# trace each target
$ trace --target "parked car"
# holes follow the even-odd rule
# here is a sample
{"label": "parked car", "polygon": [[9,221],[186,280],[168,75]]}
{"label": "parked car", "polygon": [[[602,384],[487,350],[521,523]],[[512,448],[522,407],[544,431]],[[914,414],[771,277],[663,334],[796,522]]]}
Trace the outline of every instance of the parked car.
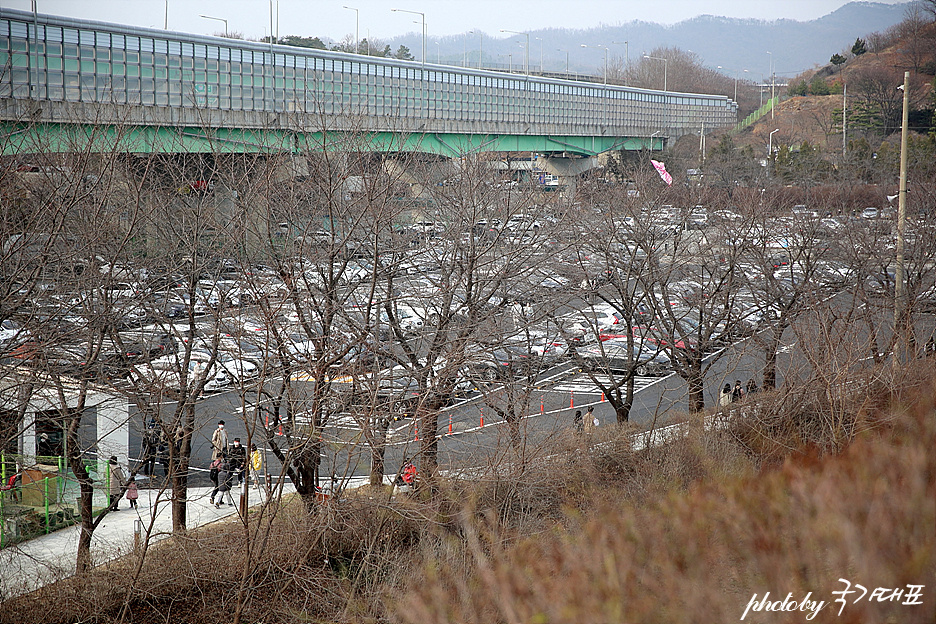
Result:
{"label": "parked car", "polygon": [[539,370],[542,360],[524,346],[510,343],[490,349],[479,348],[466,354],[465,376],[471,379],[478,379],[486,381],[494,381],[498,379],[508,379],[518,375],[527,375]]}
{"label": "parked car", "polygon": [[577,354],[581,357],[584,364],[588,369],[598,372],[628,372],[633,369],[636,376],[651,376],[665,374],[671,369],[670,359],[662,349],[656,345],[639,341],[634,341],[629,345],[627,339],[617,339],[598,343],[594,345],[577,350]]}

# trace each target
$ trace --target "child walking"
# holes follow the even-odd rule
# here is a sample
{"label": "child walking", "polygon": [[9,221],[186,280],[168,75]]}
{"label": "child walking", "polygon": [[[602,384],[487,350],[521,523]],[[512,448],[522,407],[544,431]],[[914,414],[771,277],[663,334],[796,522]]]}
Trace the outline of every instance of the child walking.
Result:
{"label": "child walking", "polygon": [[135,481],[135,477],[130,477],[127,487],[126,497],[130,504],[131,509],[137,509],[137,502],[139,495],[138,491],[138,487]]}

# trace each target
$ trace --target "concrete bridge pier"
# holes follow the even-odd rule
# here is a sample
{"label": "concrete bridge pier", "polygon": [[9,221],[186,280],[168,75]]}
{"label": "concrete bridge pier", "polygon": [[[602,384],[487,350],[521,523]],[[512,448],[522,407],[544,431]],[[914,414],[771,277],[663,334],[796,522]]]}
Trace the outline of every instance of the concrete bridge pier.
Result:
{"label": "concrete bridge pier", "polygon": [[540,166],[544,169],[546,173],[559,176],[566,186],[566,194],[568,199],[573,199],[576,192],[576,185],[577,176],[583,173],[599,166],[598,157],[594,156],[577,158],[573,158],[562,156],[551,156],[547,155],[540,162]]}
{"label": "concrete bridge pier", "polygon": [[429,188],[456,174],[458,170],[454,160],[440,156],[428,154],[416,153],[400,158],[388,157],[383,160],[383,166],[386,173],[392,179],[408,185],[414,198],[430,198]]}

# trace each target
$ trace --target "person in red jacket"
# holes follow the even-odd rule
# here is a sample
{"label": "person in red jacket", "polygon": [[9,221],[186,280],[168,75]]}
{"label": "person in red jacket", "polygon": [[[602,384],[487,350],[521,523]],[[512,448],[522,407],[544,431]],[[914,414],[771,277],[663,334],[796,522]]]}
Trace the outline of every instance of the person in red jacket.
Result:
{"label": "person in red jacket", "polygon": [[401,476],[404,484],[411,486],[415,484],[417,477],[418,473],[415,465],[411,462],[407,462],[404,467]]}

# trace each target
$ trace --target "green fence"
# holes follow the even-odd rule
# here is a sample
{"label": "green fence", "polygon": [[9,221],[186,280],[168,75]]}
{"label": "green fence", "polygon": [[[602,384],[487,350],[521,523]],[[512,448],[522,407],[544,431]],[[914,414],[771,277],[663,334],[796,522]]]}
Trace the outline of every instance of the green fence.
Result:
{"label": "green fence", "polygon": [[[79,519],[78,502],[80,491],[77,480],[67,465],[64,458],[59,456],[25,458],[16,454],[0,453],[0,482],[3,486],[0,496],[0,549],[7,546],[75,524]],[[91,506],[97,514],[108,505],[109,466],[103,462],[103,474],[99,474],[97,460],[88,460],[85,465],[96,486]]]}
{"label": "green fence", "polygon": [[770,99],[762,106],[760,108],[749,115],[734,128],[733,132],[738,132],[753,124],[754,123],[773,109],[775,105],[779,103],[779,96],[773,97],[775,98]]}

